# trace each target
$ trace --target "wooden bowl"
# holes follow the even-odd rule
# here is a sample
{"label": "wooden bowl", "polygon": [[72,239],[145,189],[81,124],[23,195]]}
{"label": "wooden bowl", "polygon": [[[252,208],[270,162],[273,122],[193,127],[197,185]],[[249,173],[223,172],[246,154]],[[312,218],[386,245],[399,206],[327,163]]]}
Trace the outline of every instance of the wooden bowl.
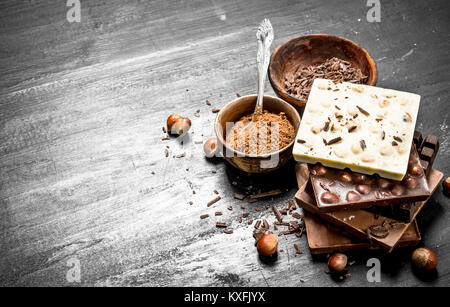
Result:
{"label": "wooden bowl", "polygon": [[312,34],[294,38],[284,43],[276,48],[272,55],[268,70],[270,83],[278,96],[296,106],[302,108],[306,105],[306,101],[295,97],[287,93],[284,86],[285,76],[294,73],[305,66],[321,63],[330,58],[335,57],[348,61],[355,67],[361,69],[362,73],[368,77],[365,84],[375,86],[378,78],[378,74],[375,62],[370,56],[367,51],[351,41],[343,38],[324,34]]}
{"label": "wooden bowl", "polygon": [[[218,114],[215,121],[215,131],[218,141],[218,145],[221,150],[223,157],[232,165],[239,169],[248,173],[265,173],[273,171],[280,168],[288,162],[292,156],[292,149],[295,141],[295,137],[289,145],[275,152],[264,155],[255,155],[247,154],[237,151],[225,144],[226,123],[235,123],[243,116],[253,112],[256,104],[257,95],[241,96],[227,104]],[[284,112],[289,120],[295,128],[295,136],[297,133],[300,122],[300,116],[294,107],[281,99],[276,97],[265,95],[263,102],[264,110],[276,113]]]}

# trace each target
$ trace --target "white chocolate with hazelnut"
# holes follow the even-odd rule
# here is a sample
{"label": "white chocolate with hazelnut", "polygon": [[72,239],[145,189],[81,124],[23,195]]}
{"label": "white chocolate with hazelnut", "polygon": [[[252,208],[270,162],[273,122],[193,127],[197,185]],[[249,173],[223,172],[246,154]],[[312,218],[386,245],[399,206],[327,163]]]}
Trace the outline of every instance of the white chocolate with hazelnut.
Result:
{"label": "white chocolate with hazelnut", "polygon": [[307,142],[296,142],[292,153],[297,161],[314,164],[319,162],[326,166],[340,169],[349,168],[353,171],[368,174],[378,173],[382,177],[395,180],[402,180],[407,170],[409,155],[420,103],[420,96],[415,94],[365,85],[344,82],[336,84],[329,80],[321,79],[316,79],[313,84],[298,132],[297,139],[302,139]]}

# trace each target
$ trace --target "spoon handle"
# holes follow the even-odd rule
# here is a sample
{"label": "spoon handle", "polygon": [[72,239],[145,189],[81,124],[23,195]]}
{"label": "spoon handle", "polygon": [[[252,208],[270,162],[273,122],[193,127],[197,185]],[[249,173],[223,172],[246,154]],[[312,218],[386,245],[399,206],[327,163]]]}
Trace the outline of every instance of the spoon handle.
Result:
{"label": "spoon handle", "polygon": [[274,37],[273,28],[269,20],[265,18],[258,28],[256,35],[258,43],[257,63],[258,73],[258,92],[257,101],[254,114],[262,114],[263,106],[264,87],[270,58],[270,47]]}

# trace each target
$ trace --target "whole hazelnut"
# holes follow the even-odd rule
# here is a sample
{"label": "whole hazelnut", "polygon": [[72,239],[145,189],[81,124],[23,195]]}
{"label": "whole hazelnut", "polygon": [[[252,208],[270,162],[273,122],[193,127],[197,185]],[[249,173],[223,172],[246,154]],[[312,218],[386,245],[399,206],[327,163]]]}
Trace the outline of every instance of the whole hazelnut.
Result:
{"label": "whole hazelnut", "polygon": [[370,193],[371,191],[371,186],[367,184],[360,184],[356,186],[356,190],[360,193],[364,195],[366,195]]}
{"label": "whole hazelnut", "polygon": [[340,175],[340,180],[345,182],[349,182],[352,181],[351,175],[347,172],[341,172]]}
{"label": "whole hazelnut", "polygon": [[329,258],[328,265],[330,272],[335,273],[339,273],[345,270],[347,263],[348,260],[346,255],[341,253],[335,253]]}
{"label": "whole hazelnut", "polygon": [[314,175],[316,175],[321,176],[326,174],[327,173],[327,169],[319,163],[315,165],[314,165],[312,169],[313,176]]}
{"label": "whole hazelnut", "polygon": [[417,187],[418,183],[416,179],[411,177],[407,177],[404,181],[405,186],[409,189],[413,189]]}
{"label": "whole hazelnut", "polygon": [[413,252],[412,257],[412,262],[416,268],[420,269],[421,270],[428,271],[432,270],[436,267],[438,263],[437,258],[434,252],[431,250],[427,248],[418,248]]}
{"label": "whole hazelnut", "polygon": [[334,193],[330,192],[327,191],[322,194],[320,198],[323,203],[330,204],[335,203],[339,201],[339,196]]}
{"label": "whole hazelnut", "polygon": [[395,196],[400,196],[404,194],[405,190],[405,188],[400,184],[395,184],[393,188],[391,189],[391,193]]}
{"label": "whole hazelnut", "polygon": [[169,133],[171,133],[173,125],[177,119],[181,118],[181,116],[177,114],[172,114],[168,117],[167,122],[167,129]]}
{"label": "whole hazelnut", "polygon": [[450,195],[450,177],[447,177],[443,182],[443,184],[442,182],[444,194],[448,195],[449,197]]}
{"label": "whole hazelnut", "polygon": [[417,164],[414,164],[416,165],[412,165],[409,169],[409,173],[413,176],[415,176],[419,177],[423,176],[424,172],[421,166]]}
{"label": "whole hazelnut", "polygon": [[359,201],[361,198],[360,194],[357,193],[353,191],[349,191],[346,196],[346,200],[351,202],[355,201]]}
{"label": "whole hazelnut", "polygon": [[257,249],[258,253],[262,256],[272,256],[277,250],[278,243],[278,239],[277,235],[273,234],[265,234],[258,240],[257,245]]}
{"label": "whole hazelnut", "polygon": [[203,147],[205,156],[208,158],[212,158],[213,157],[217,154],[219,146],[218,148],[218,145],[217,138],[213,137],[211,137],[205,142]]}
{"label": "whole hazelnut", "polygon": [[353,178],[356,183],[366,183],[368,179],[367,177],[368,176],[363,174],[357,173],[353,173]]}
{"label": "whole hazelnut", "polygon": [[172,126],[171,133],[181,135],[183,135],[187,133],[191,126],[191,122],[189,118],[185,117],[181,117],[181,118],[176,119]]}
{"label": "whole hazelnut", "polygon": [[386,189],[390,188],[390,187],[392,184],[392,182],[388,180],[382,178],[378,178],[377,181],[378,186],[382,189]]}

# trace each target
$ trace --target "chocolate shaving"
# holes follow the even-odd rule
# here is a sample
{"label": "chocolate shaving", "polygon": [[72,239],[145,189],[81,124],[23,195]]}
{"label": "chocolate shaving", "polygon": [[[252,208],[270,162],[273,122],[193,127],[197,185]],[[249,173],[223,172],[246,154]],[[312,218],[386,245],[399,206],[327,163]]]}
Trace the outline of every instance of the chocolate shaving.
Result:
{"label": "chocolate shaving", "polygon": [[234,193],[234,198],[237,199],[241,200],[245,199],[246,196],[243,194],[238,193]]}
{"label": "chocolate shaving", "polygon": [[338,137],[333,139],[329,141],[328,141],[326,145],[332,145],[337,143],[341,141],[343,139],[340,137]]}
{"label": "chocolate shaving", "polygon": [[386,136],[385,131],[382,131],[382,137],[381,137],[383,141],[385,138],[385,134]]}
{"label": "chocolate shaving", "polygon": [[301,139],[299,139],[298,138],[297,143],[302,144],[306,143],[306,141]]}
{"label": "chocolate shaving", "polygon": [[274,190],[266,192],[250,195],[250,198],[253,199],[266,198],[264,197],[274,196],[278,195],[282,193],[280,189],[275,189],[277,190]]}
{"label": "chocolate shaving", "polygon": [[258,229],[261,224],[261,220],[257,220],[257,221],[254,226],[255,229]]}
{"label": "chocolate shaving", "polygon": [[[357,83],[365,83],[367,76],[363,75],[360,69],[353,66],[350,62],[339,59],[339,58],[334,57],[322,63],[314,64],[301,68],[293,74],[286,76],[284,82],[284,88],[289,95],[302,100],[306,100],[308,97],[313,83],[316,78],[322,78],[331,80],[336,84],[345,81]],[[336,93],[340,89],[328,87],[327,90],[332,90]]]}
{"label": "chocolate shaving", "polygon": [[233,230],[224,230],[224,233],[227,234],[232,234],[233,232]]}
{"label": "chocolate shaving", "polygon": [[361,140],[360,143],[360,145],[363,151],[367,148],[365,141],[366,140]]}
{"label": "chocolate shaving", "polygon": [[221,196],[217,196],[217,197],[207,203],[207,207],[209,207],[216,203],[217,202],[221,199]]}
{"label": "chocolate shaving", "polygon": [[366,116],[368,116],[371,114],[362,108],[358,106],[356,106],[360,112]]}
{"label": "chocolate shaving", "polygon": [[278,208],[274,205],[272,207],[273,213],[274,211],[275,216],[279,222],[282,222],[283,220],[282,216]]}
{"label": "chocolate shaving", "polygon": [[402,139],[400,137],[396,136],[394,136],[393,139],[398,142],[401,143],[402,143]]}
{"label": "chocolate shaving", "polygon": [[352,126],[348,129],[349,134],[350,133],[353,132],[357,127],[358,126],[354,125]]}
{"label": "chocolate shaving", "polygon": [[209,217],[209,214],[202,214],[204,215],[200,215],[200,219],[204,219]]}
{"label": "chocolate shaving", "polygon": [[398,146],[398,143],[394,141],[392,141],[392,146]]}
{"label": "chocolate shaving", "polygon": [[223,222],[216,222],[216,227],[220,228],[224,228],[227,227],[227,224]]}

